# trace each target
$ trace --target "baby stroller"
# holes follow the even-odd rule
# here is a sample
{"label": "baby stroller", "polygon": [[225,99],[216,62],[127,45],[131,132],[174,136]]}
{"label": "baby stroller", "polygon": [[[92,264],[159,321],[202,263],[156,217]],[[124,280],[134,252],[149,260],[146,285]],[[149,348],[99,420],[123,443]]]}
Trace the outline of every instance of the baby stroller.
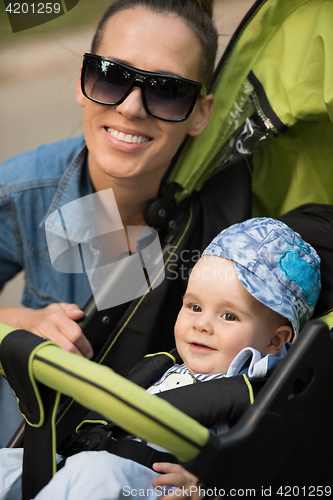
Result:
{"label": "baby stroller", "polygon": [[[333,439],[331,430],[333,339],[326,326],[321,322],[312,321],[303,329],[302,333],[261,390],[253,405],[249,406],[233,428],[223,436],[212,435],[207,428],[159,397],[151,397],[140,387],[108,368],[65,352],[49,342],[44,342],[23,331],[12,332],[2,341],[5,347],[4,351],[9,362],[21,360],[20,366],[14,371],[8,369],[7,374],[20,399],[20,406],[30,424],[26,429],[23,473],[23,498],[31,498],[46,484],[56,470],[55,455],[55,410],[59,402],[60,392],[73,397],[87,408],[95,410],[130,433],[166,448],[188,469],[200,478],[202,487],[216,493],[207,493],[212,497],[231,495],[262,495],[278,498],[282,495],[309,496],[316,494],[331,496]],[[96,422],[95,426],[79,436],[78,445],[93,444],[89,449],[103,449],[96,446],[103,437],[103,426]],[[24,382],[17,379],[25,375]],[[20,345],[20,353],[15,349]]]}
{"label": "baby stroller", "polygon": [[[147,219],[159,232],[167,247],[176,235],[178,253],[186,248],[202,248],[221,228],[221,220],[227,225],[252,216],[268,216],[280,218],[298,232],[316,248],[322,259],[323,292],[315,314],[319,317],[332,309],[332,286],[329,279],[332,208],[331,172],[327,169],[327,159],[331,153],[332,111],[333,94],[328,75],[332,73],[330,20],[333,16],[333,4],[328,0],[259,0],[250,10],[233,37],[216,71],[213,88],[216,98],[215,110],[211,122],[202,136],[186,141],[169,170],[159,197],[147,209]],[[248,460],[244,446],[253,445],[254,456],[261,455],[276,421],[281,424],[271,445],[278,450],[273,460],[271,451],[264,456],[265,468],[260,468],[269,488],[273,483],[272,471],[287,453],[282,436],[296,414],[298,426],[292,426],[295,443],[291,478],[304,481],[297,486],[305,486],[311,476],[302,459],[299,476],[295,475],[295,466],[301,454],[298,447],[306,431],[298,416],[314,407],[318,410],[310,425],[312,430],[330,408],[324,405],[333,399],[324,397],[318,389],[325,378],[330,394],[331,360],[331,341],[324,325],[312,324],[308,334],[301,337],[282,366],[261,392],[255,403],[244,415],[229,434],[218,441],[209,437],[205,431],[191,423],[186,434],[190,443],[196,434],[200,435],[191,452],[183,454],[184,440],[170,450],[186,462],[196,459],[189,467],[210,484],[228,486],[242,483],[234,474],[235,469],[247,470],[249,477],[243,485],[259,484],[254,465],[260,460]],[[125,375],[138,359],[148,351],[172,349],[171,332],[175,316],[163,317],[165,335],[138,341],[133,322],[149,309],[149,293],[137,308],[138,301],[112,311],[107,326],[108,340],[103,337],[94,351],[101,351],[96,360]],[[86,411],[69,402],[65,408],[66,418],[58,417],[58,434],[63,436],[84,418]],[[102,331],[99,321],[106,313],[95,313],[92,306],[92,313],[87,315],[86,331]],[[40,376],[44,384],[61,390],[92,408],[75,390],[69,392],[62,384],[57,387],[43,372]],[[171,292],[169,279],[153,292],[162,301]],[[324,471],[332,446],[327,444],[325,453],[321,453],[319,463]],[[199,219],[206,231],[200,242],[194,229]],[[285,394],[295,401],[295,406],[285,402]],[[222,467],[225,472],[222,484],[218,474]],[[159,440],[157,431],[149,440]],[[141,429],[129,430],[143,436]],[[116,420],[116,416],[108,412],[108,418]],[[152,317],[150,331],[157,321]],[[214,468],[211,460],[205,460],[207,456],[214,458]],[[129,354],[127,346],[130,342],[133,347]],[[132,320],[130,328],[124,317]],[[172,310],[179,310],[178,301]],[[321,480],[321,476],[314,476],[314,481]],[[221,197],[221,185],[226,187]],[[98,407],[100,413],[109,411]],[[201,200],[196,206],[194,198]],[[169,422],[173,416],[167,412]],[[324,423],[318,426],[325,429]]]}

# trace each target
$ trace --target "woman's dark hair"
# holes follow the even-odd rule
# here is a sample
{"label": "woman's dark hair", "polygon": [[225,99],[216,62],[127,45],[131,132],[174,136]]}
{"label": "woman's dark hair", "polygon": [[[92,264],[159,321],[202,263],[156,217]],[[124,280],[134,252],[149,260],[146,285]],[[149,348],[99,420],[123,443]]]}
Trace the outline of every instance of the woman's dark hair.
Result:
{"label": "woman's dark hair", "polygon": [[137,7],[143,7],[157,13],[173,13],[184,21],[196,35],[199,39],[202,51],[200,70],[200,81],[208,88],[213,73],[217,49],[218,39],[217,31],[212,20],[213,4],[213,0],[115,0],[105,12],[98,26],[92,42],[91,52],[96,53],[102,38],[106,22],[114,15],[121,11]]}

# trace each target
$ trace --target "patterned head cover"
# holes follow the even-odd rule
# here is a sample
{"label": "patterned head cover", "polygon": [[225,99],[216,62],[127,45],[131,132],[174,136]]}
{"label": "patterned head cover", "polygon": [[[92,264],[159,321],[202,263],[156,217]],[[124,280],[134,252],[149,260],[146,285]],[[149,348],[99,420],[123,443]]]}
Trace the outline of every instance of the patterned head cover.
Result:
{"label": "patterned head cover", "polygon": [[305,323],[313,314],[319,295],[321,286],[320,269],[320,259],[313,247],[304,241],[299,234],[290,229],[285,223],[269,218],[253,218],[225,229],[214,239],[204,251],[202,255],[212,255],[225,258],[233,261],[238,278],[248,292],[258,300],[291,321],[296,335]]}

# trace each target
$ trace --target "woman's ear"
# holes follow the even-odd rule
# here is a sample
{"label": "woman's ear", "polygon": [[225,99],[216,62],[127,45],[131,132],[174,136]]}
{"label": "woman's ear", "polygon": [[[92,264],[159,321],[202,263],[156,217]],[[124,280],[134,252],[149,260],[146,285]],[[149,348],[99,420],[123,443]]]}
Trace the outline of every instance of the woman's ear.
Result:
{"label": "woman's ear", "polygon": [[213,94],[209,94],[202,99],[198,99],[196,106],[198,107],[195,110],[195,116],[191,127],[188,132],[188,136],[189,135],[194,137],[199,135],[203,132],[207,125],[211,115],[213,107],[214,102],[214,98]]}
{"label": "woman's ear", "polygon": [[290,341],[292,337],[292,330],[291,326],[287,325],[283,325],[278,327],[277,327],[274,332],[269,345],[268,344],[267,354],[276,354],[280,352],[285,341]]}
{"label": "woman's ear", "polygon": [[81,87],[81,77],[82,67],[81,65],[80,74],[77,81],[76,90],[76,100],[79,105],[83,107],[85,106],[85,101],[86,99],[82,92]]}

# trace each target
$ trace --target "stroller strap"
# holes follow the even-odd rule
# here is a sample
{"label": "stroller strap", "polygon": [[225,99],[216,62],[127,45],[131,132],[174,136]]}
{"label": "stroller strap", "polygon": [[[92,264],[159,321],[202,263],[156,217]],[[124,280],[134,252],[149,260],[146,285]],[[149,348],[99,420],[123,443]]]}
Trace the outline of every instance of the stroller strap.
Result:
{"label": "stroller strap", "polygon": [[164,462],[179,463],[172,454],[154,449],[143,442],[136,441],[128,438],[118,439],[111,439],[108,450],[107,451],[114,454],[134,461],[149,468],[156,462]]}
{"label": "stroller strap", "polygon": [[120,437],[119,432],[124,432],[116,426],[97,424],[90,423],[82,428],[62,453],[62,457],[66,459],[70,456],[74,455],[83,451],[100,451],[104,450],[123,458],[132,460],[150,469],[155,462],[166,462],[179,463],[174,455],[153,448],[143,441],[139,441],[130,436]]}

